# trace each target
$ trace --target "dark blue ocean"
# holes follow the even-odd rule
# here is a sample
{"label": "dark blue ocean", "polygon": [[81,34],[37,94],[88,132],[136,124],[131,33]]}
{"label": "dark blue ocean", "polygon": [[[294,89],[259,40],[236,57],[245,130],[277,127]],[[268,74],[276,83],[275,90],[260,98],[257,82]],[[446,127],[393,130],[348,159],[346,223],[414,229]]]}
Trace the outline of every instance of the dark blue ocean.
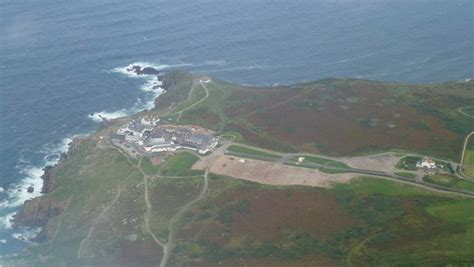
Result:
{"label": "dark blue ocean", "polygon": [[[134,62],[143,62],[160,67],[177,67],[196,72],[206,72],[213,76],[233,82],[256,85],[268,85],[300,82],[328,77],[358,77],[389,81],[420,82],[436,82],[474,78],[474,4],[473,0],[457,1],[324,0],[268,1],[263,0],[225,1],[22,1],[1,0],[0,5],[0,194],[0,255],[18,252],[24,245],[29,231],[10,229],[9,219],[25,199],[38,195],[41,185],[41,169],[47,164],[53,164],[61,150],[66,149],[68,139],[78,134],[87,134],[98,127],[98,122],[88,115],[92,112],[100,112],[109,117],[135,112],[148,106],[154,94],[145,90],[146,79],[128,77],[118,70]],[[35,191],[30,195],[25,188],[35,185]]]}

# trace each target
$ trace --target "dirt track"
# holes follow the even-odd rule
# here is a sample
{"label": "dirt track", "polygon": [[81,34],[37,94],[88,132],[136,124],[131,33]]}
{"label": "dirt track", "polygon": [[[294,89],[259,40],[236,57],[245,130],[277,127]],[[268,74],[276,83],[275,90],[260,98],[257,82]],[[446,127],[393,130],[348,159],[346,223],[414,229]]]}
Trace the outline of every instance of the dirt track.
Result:
{"label": "dirt track", "polygon": [[210,173],[220,174],[263,184],[276,185],[301,185],[323,187],[330,187],[332,182],[337,182],[341,183],[346,182],[358,175],[349,173],[339,174],[326,174],[314,169],[309,169],[256,160],[246,159],[244,163],[240,162],[240,158],[231,156],[222,155],[217,157],[199,160],[193,167],[193,169],[203,170],[207,167]]}

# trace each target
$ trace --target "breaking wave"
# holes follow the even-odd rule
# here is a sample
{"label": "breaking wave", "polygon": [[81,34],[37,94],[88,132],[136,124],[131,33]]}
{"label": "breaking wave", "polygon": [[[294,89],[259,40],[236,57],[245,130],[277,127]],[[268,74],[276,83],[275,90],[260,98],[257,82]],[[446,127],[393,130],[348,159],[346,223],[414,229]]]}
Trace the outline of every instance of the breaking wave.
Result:
{"label": "breaking wave", "polygon": [[[60,158],[61,153],[67,152],[70,143],[73,137],[68,137],[55,144],[44,145],[40,152],[43,156],[42,164],[35,165],[22,158],[19,162],[16,167],[23,178],[19,182],[11,184],[6,188],[2,188],[3,199],[0,202],[0,229],[5,230],[11,229],[13,224],[12,220],[21,205],[23,205],[25,201],[30,200],[41,195],[43,183],[42,177],[46,166],[51,166],[57,164]],[[28,237],[35,232],[30,229],[24,229],[23,231],[26,235]]]}
{"label": "breaking wave", "polygon": [[165,91],[161,86],[161,81],[158,80],[158,76],[154,74],[138,74],[130,69],[134,66],[138,66],[143,69],[144,68],[150,67],[160,71],[165,69],[191,66],[194,64],[187,63],[183,63],[171,65],[165,64],[159,65],[146,62],[136,62],[124,67],[117,67],[112,70],[113,73],[119,73],[130,77],[143,79],[144,83],[140,87],[141,91],[145,92],[145,96],[137,99],[132,107],[127,109],[122,108],[118,110],[112,111],[107,110],[91,113],[88,117],[96,122],[101,122],[104,120],[108,120],[131,115],[143,110],[148,110],[154,108],[155,99]]}

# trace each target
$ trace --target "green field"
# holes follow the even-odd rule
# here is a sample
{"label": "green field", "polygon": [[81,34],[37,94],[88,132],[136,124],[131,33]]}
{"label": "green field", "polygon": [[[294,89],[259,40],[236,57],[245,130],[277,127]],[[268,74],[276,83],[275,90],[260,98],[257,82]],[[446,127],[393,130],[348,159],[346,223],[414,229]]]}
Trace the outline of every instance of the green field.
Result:
{"label": "green field", "polygon": [[474,191],[474,182],[473,182],[462,180],[453,175],[442,174],[438,174],[436,175],[427,175],[423,177],[423,181],[430,183],[443,186],[472,191]]}
{"label": "green field", "polygon": [[159,174],[160,170],[160,166],[158,165],[153,165],[148,157],[143,157],[145,158],[142,158],[141,164],[140,166],[146,174],[151,175],[155,175]]}
{"label": "green field", "polygon": [[350,168],[347,164],[337,161],[320,157],[312,156],[296,156],[292,158],[295,161],[297,161],[299,157],[303,157],[305,158],[304,162],[309,162],[318,164],[323,165],[329,167],[341,168],[350,169]]}
{"label": "green field", "polygon": [[232,145],[227,148],[227,151],[231,154],[241,155],[243,156],[247,155],[248,156],[252,156],[256,158],[258,158],[279,159],[281,157],[278,155],[267,152],[246,147],[237,145]]}
{"label": "green field", "polygon": [[463,112],[469,115],[470,116],[474,117],[474,106],[470,106],[472,107],[466,107],[459,109]]}
{"label": "green field", "polygon": [[199,158],[191,153],[187,152],[181,152],[172,156],[166,160],[166,162],[159,167],[160,173],[165,176],[186,176],[201,175],[204,173],[201,171],[191,170],[191,168],[196,162]]}
{"label": "green field", "polygon": [[409,172],[395,172],[396,175],[402,176],[407,178],[414,179],[416,178],[416,174]]}
{"label": "green field", "polygon": [[[425,265],[467,264],[474,259],[474,224],[472,214],[473,200],[456,198],[409,185],[373,178],[360,178],[344,184],[337,184],[332,188],[315,188],[299,186],[276,186],[260,185],[228,177],[209,174],[209,190],[204,199],[184,214],[177,223],[176,247],[170,260],[170,266],[188,265],[205,266],[235,266],[252,262],[257,266],[271,266],[282,263],[305,266],[309,257],[313,265],[326,265],[387,266],[402,262],[412,266]],[[127,261],[130,266],[141,266],[146,262],[159,265],[162,252],[143,229],[143,220],[146,209],[144,198],[143,178],[136,168],[120,153],[111,149],[98,149],[95,142],[83,141],[58,168],[53,191],[41,199],[62,203],[69,201],[66,209],[51,220],[47,227],[51,234],[49,242],[30,247],[21,255],[0,261],[4,266],[75,266],[113,266]],[[141,166],[150,176],[148,183],[149,198],[152,208],[150,212],[150,228],[163,242],[168,238],[168,222],[182,206],[197,196],[203,185],[202,175],[191,178],[159,178],[156,174],[171,176],[198,175],[189,169],[197,159],[192,153],[182,152],[174,155],[161,164],[154,167],[148,160],[142,159]],[[320,163],[335,164],[318,158],[313,160]],[[86,238],[93,224],[95,228],[90,238]],[[77,255],[82,242],[83,246],[80,261]]]}
{"label": "green field", "polygon": [[205,91],[203,87],[199,85],[197,86],[196,86],[191,96],[191,98],[182,103],[176,107],[171,111],[171,114],[177,113],[191,106],[205,97]]}
{"label": "green field", "polygon": [[[297,187],[278,187],[262,186],[246,182],[234,183],[230,186],[224,185],[231,182],[232,178],[220,177],[214,180],[214,194],[206,199],[201,206],[190,215],[191,221],[183,222],[183,231],[180,236],[180,250],[176,251],[172,262],[177,265],[189,263],[195,260],[204,261],[200,266],[217,266],[219,263],[232,266],[250,262],[260,266],[268,266],[269,257],[280,263],[300,265],[302,260],[318,255],[325,260],[326,264],[333,263],[344,266],[390,266],[402,263],[407,266],[442,265],[450,264],[459,265],[469,264],[474,258],[474,243],[470,238],[474,234],[473,200],[452,198],[408,185],[371,178],[357,179],[348,184],[337,184],[334,189],[316,189]],[[359,223],[343,226],[342,217],[338,220],[328,219],[337,230],[326,225],[325,231],[319,232],[321,225],[310,223],[321,214],[326,214],[322,217],[340,216],[339,211]],[[293,211],[306,210],[305,198],[315,196],[319,201],[308,204],[314,208],[305,211],[305,216],[299,216],[300,225],[291,220]],[[201,240],[197,241],[189,238],[192,228],[202,229]],[[330,205],[332,197],[337,197],[337,206]],[[276,213],[264,213],[270,209],[280,210]],[[268,237],[272,236],[271,241],[261,241]],[[322,239],[318,233],[327,233]],[[192,255],[190,260],[186,255]]]}
{"label": "green field", "polygon": [[174,155],[173,155],[166,159],[165,163],[158,165],[153,165],[148,157],[143,158],[140,165],[144,172],[149,175],[175,176],[185,176],[202,175],[202,171],[197,171],[191,170],[192,165],[198,160],[198,157],[188,152],[180,152]]}
{"label": "green field", "polygon": [[446,203],[442,203],[429,206],[426,210],[432,215],[436,217],[440,218],[446,221],[449,221],[463,223],[474,223],[474,207],[474,200],[460,200]]}
{"label": "green field", "polygon": [[[180,124],[195,124],[214,130],[219,134],[239,133],[239,142],[280,152],[295,152],[302,151],[333,156],[345,156],[393,150],[408,151],[455,160],[459,156],[462,139],[472,129],[473,119],[459,113],[458,108],[472,103],[473,83],[419,84],[417,85],[379,82],[349,79],[328,79],[296,85],[269,88],[249,87],[229,83],[214,78],[212,83],[205,85],[209,90],[209,96],[206,100],[183,113],[180,120]],[[175,111],[187,107],[197,102],[202,95],[202,91],[196,91],[191,100],[179,103]],[[337,131],[335,120],[349,128],[347,131]],[[419,142],[420,135],[431,142]],[[166,92],[162,99],[167,103]],[[176,92],[170,94],[174,101]],[[187,96],[189,89],[182,94]],[[191,83],[182,81],[177,84]],[[182,80],[189,79],[183,75]],[[350,134],[357,133],[357,137]]]}
{"label": "green field", "polygon": [[469,138],[464,157],[463,168],[463,173],[468,176],[472,178],[474,178],[474,137],[471,137]]}
{"label": "green field", "polygon": [[397,163],[396,168],[399,169],[414,171],[417,170],[416,164],[422,159],[421,157],[407,156],[402,158],[401,158],[399,162]]}

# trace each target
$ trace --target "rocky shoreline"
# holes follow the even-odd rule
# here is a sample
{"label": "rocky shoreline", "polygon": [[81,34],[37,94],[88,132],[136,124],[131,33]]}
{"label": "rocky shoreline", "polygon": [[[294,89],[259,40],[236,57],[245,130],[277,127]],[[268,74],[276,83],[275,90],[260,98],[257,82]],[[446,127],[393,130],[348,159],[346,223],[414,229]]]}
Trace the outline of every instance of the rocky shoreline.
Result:
{"label": "rocky shoreline", "polygon": [[[32,199],[25,201],[23,205],[13,218],[13,228],[17,229],[21,227],[40,227],[41,229],[38,235],[29,241],[40,242],[44,242],[48,240],[52,233],[52,228],[49,223],[51,219],[60,214],[65,208],[67,204],[63,202],[61,203],[55,202],[48,194],[55,190],[55,175],[58,168],[62,164],[68,159],[68,157],[82,141],[88,137],[75,137],[69,144],[68,151],[64,153],[61,153],[59,161],[53,166],[47,166],[43,168],[44,173],[41,177],[43,184],[41,190],[42,195]],[[157,78],[162,78],[162,72],[151,67],[141,67],[136,65],[132,65],[126,70],[136,74],[137,75],[157,75]],[[170,71],[170,79],[164,79],[162,87],[166,88],[166,92],[173,88],[176,82],[174,79],[176,78],[174,71]],[[167,94],[162,94],[155,99],[155,108],[158,108],[158,98]],[[28,191],[39,190],[35,188],[27,188]]]}
{"label": "rocky shoreline", "polygon": [[23,205],[13,218],[13,228],[17,229],[21,227],[27,227],[31,228],[36,227],[40,227],[41,231],[32,239],[28,241],[41,242],[45,241],[48,239],[50,232],[48,224],[52,218],[60,214],[67,203],[57,203],[47,195],[54,190],[54,177],[57,169],[68,157],[68,155],[85,139],[82,137],[76,137],[69,144],[68,152],[61,153],[58,163],[52,166],[47,166],[43,168],[44,173],[41,177],[43,183],[41,191],[42,195],[38,197],[25,201]]}

